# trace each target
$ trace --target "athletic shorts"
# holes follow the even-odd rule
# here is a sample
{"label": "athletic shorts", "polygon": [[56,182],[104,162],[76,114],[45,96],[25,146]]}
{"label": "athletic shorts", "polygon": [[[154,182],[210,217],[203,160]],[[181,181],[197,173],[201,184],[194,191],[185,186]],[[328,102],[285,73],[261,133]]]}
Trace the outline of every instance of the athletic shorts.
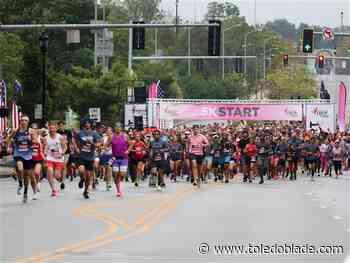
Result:
{"label": "athletic shorts", "polygon": [[100,160],[100,165],[103,166],[107,166],[112,158],[112,155],[103,154],[105,155],[101,155]]}
{"label": "athletic shorts", "polygon": [[151,168],[156,168],[163,171],[166,171],[167,167],[167,162],[164,160],[160,160],[158,161],[152,161]]}
{"label": "athletic shorts", "polygon": [[31,160],[33,161],[33,165],[34,169],[37,164],[41,164],[43,167],[43,160]]}
{"label": "athletic shorts", "polygon": [[198,155],[190,154],[189,158],[191,161],[196,160],[197,164],[200,164],[200,166],[203,162],[204,156],[202,155]]}
{"label": "athletic shorts", "polygon": [[130,161],[130,165],[135,166],[140,162],[141,162],[145,163],[146,161],[146,159],[144,158],[139,159],[135,159],[131,158]]}
{"label": "athletic shorts", "polygon": [[251,164],[252,160],[252,158],[246,155],[243,155],[242,158],[242,165],[249,166]]}
{"label": "athletic shorts", "polygon": [[15,163],[20,162],[24,163],[23,164],[23,169],[26,170],[30,170],[34,168],[33,161],[31,160],[26,160],[21,157],[14,157],[14,159]]}
{"label": "athletic shorts", "polygon": [[80,159],[75,155],[71,155],[69,156],[68,165],[73,165],[74,163],[74,165],[78,163],[78,159]]}
{"label": "athletic shorts", "polygon": [[213,161],[213,156],[205,156],[204,159],[204,161],[206,164],[214,162]]}
{"label": "athletic shorts", "polygon": [[51,168],[55,170],[63,170],[64,166],[64,163],[63,162],[59,162],[51,161],[48,160],[44,163],[46,163],[46,166],[47,168]]}
{"label": "athletic shorts", "polygon": [[128,169],[128,159],[115,159],[112,164],[112,171],[114,172],[118,172],[127,173]]}
{"label": "athletic shorts", "polygon": [[286,160],[284,159],[279,159],[278,162],[278,166],[285,166],[286,164]]}
{"label": "athletic shorts", "polygon": [[309,156],[311,157],[306,157],[305,160],[307,164],[315,164],[317,160],[317,158],[313,156]]}
{"label": "athletic shorts", "polygon": [[220,158],[220,163],[221,165],[230,164],[231,160],[231,156],[223,156],[221,157]]}
{"label": "athletic shorts", "polygon": [[93,171],[93,166],[94,160],[87,160],[80,158],[78,158],[77,161],[77,165],[80,166],[84,166],[87,171]]}
{"label": "athletic shorts", "polygon": [[213,166],[214,168],[218,168],[220,165],[220,159],[215,157],[213,159]]}

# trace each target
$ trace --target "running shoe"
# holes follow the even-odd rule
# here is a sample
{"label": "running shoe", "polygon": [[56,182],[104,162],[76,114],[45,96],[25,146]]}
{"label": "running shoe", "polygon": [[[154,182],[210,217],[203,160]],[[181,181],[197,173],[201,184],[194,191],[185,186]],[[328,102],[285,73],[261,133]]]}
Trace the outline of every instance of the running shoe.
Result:
{"label": "running shoe", "polygon": [[27,203],[28,199],[28,195],[26,194],[24,194],[23,197],[23,203]]}
{"label": "running shoe", "polygon": [[65,189],[65,185],[63,181],[60,185],[60,189],[63,190]]}
{"label": "running shoe", "polygon": [[122,197],[122,193],[121,192],[117,192],[116,197],[119,198],[117,197]]}
{"label": "running shoe", "polygon": [[39,194],[35,193],[32,198],[32,200],[38,200],[38,195]]}
{"label": "running shoe", "polygon": [[136,181],[134,185],[136,186],[134,187],[136,187],[140,186],[139,185]]}
{"label": "running shoe", "polygon": [[52,190],[51,195],[51,197],[56,197],[57,196],[57,192],[54,190]]}
{"label": "running shoe", "polygon": [[84,184],[84,179],[81,178],[78,184],[78,186],[81,190],[83,188]]}
{"label": "running shoe", "polygon": [[40,192],[40,188],[41,184],[39,181],[37,184],[37,192]]}
{"label": "running shoe", "polygon": [[22,193],[21,194],[22,187],[19,186],[17,189],[17,195],[21,195]]}
{"label": "running shoe", "polygon": [[83,195],[85,199],[89,199],[90,197],[89,198],[89,193],[86,191],[84,191]]}

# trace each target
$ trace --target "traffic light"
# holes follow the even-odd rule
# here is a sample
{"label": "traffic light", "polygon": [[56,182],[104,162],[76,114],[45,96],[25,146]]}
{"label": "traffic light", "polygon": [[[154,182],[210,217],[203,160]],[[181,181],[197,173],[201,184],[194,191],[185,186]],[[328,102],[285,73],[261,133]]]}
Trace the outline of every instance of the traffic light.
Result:
{"label": "traffic light", "polygon": [[324,54],[323,56],[322,54],[318,56],[318,67],[322,69],[323,67],[324,69],[324,63],[325,59]]}
{"label": "traffic light", "polygon": [[[133,28],[133,49],[144,49],[145,47],[145,28],[138,27],[134,27],[136,28]],[[145,24],[144,22],[140,21],[134,21],[133,24]]]}
{"label": "traffic light", "polygon": [[211,56],[220,56],[221,30],[221,21],[217,20],[209,20],[209,24],[218,24],[218,26],[209,26],[208,31],[208,55]]}
{"label": "traffic light", "polygon": [[303,52],[306,53],[312,53],[313,51],[313,33],[314,35],[313,29],[305,29],[303,32]]}
{"label": "traffic light", "polygon": [[283,63],[284,67],[287,67],[288,65],[288,58],[289,60],[288,54],[284,54],[283,57]]}

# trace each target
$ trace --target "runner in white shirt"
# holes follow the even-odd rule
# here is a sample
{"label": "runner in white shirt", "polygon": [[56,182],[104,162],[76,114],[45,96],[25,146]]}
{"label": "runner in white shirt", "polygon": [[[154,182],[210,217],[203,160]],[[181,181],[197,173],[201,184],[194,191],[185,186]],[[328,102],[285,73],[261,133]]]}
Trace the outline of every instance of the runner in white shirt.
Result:
{"label": "runner in white shirt", "polygon": [[57,192],[55,188],[53,177],[60,182],[63,183],[63,177],[64,159],[64,155],[67,149],[66,141],[61,135],[57,133],[57,126],[56,122],[51,121],[49,124],[49,134],[46,140],[44,151],[46,159],[46,163],[48,179],[52,191],[51,196],[53,197],[57,196]]}

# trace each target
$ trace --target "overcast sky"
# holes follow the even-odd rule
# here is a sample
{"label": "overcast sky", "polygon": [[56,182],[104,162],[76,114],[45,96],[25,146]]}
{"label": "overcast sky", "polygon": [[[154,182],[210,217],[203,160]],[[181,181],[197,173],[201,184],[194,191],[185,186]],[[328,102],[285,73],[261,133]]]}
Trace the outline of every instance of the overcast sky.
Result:
{"label": "overcast sky", "polygon": [[[257,15],[256,18],[258,25],[279,18],[284,18],[297,25],[302,22],[312,25],[330,26],[333,27],[340,25],[340,11],[344,12],[344,25],[350,25],[350,0],[256,0],[257,9],[256,10]],[[179,0],[179,15],[188,19],[192,22],[200,20],[206,12],[206,6],[212,0]],[[245,16],[249,24],[254,24],[254,0],[230,0],[239,7],[242,16]],[[162,8],[175,14],[175,4],[176,0],[162,0],[161,8]],[[215,0],[218,2],[224,2],[224,0]]]}

